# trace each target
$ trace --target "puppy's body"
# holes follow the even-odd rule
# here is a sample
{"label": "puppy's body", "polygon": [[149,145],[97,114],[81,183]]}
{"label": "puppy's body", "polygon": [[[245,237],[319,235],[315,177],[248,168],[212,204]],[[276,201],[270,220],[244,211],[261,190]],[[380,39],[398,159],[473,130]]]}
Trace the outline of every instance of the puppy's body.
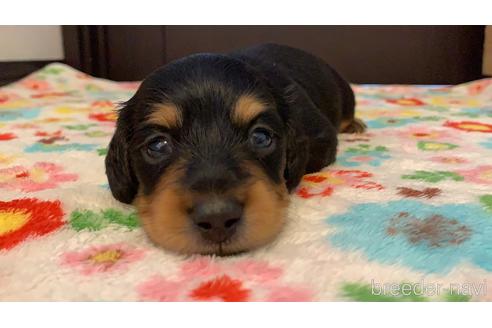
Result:
{"label": "puppy's body", "polygon": [[154,242],[166,248],[185,253],[231,253],[251,249],[269,242],[278,234],[284,223],[289,191],[296,187],[304,174],[319,170],[335,160],[337,144],[337,132],[341,129],[362,129],[361,125],[354,118],[354,96],[348,84],[323,61],[300,50],[278,45],[267,44],[246,49],[226,55],[200,54],[183,58],[155,71],[145,79],[137,92],[120,111],[115,134],[111,142],[106,160],[107,174],[111,190],[116,199],[126,203],[135,202],[145,230]]}
{"label": "puppy's body", "polygon": [[238,58],[254,66],[264,74],[271,82],[277,93],[282,94],[286,87],[294,86],[304,91],[307,103],[304,109],[306,112],[319,110],[331,122],[334,127],[338,128],[343,120],[347,122],[353,120],[355,103],[353,91],[345,80],[340,77],[338,73],[322,60],[304,51],[291,47],[274,44],[265,44],[231,53],[231,56]]}
{"label": "puppy's body", "polygon": [[279,102],[294,102],[290,109],[297,113],[285,113],[301,120],[307,139],[303,141],[304,147],[308,147],[306,170],[300,175],[287,182],[289,190],[297,186],[303,174],[315,172],[335,161],[337,142],[336,132],[362,132],[364,127],[354,118],[355,110],[355,101],[353,92],[348,83],[324,61],[308,53],[298,49],[282,45],[272,44],[264,44],[231,53],[232,56],[250,64],[260,71],[269,82]]}

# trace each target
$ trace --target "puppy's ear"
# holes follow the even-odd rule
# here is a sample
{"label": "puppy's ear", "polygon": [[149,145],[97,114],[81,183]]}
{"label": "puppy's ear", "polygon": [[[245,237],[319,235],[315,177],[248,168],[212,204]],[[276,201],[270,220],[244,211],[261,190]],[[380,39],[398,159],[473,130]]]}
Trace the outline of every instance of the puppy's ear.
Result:
{"label": "puppy's ear", "polygon": [[129,204],[132,202],[137,192],[138,186],[138,181],[132,168],[129,156],[129,136],[130,132],[128,125],[131,123],[129,115],[131,111],[128,104],[119,110],[119,116],[115,133],[111,140],[105,161],[106,171],[111,192],[118,201]]}
{"label": "puppy's ear", "polygon": [[284,175],[289,192],[296,187],[300,182],[304,174],[314,172],[335,161],[337,142],[337,135],[336,130],[331,122],[323,115],[306,94],[302,88],[293,83],[286,88],[284,94],[284,100],[287,108],[286,112],[287,114],[284,118],[287,129],[286,156],[286,164]]}
{"label": "puppy's ear", "polygon": [[286,163],[284,172],[284,176],[287,188],[290,193],[299,183],[306,169],[309,156],[308,145],[308,139],[302,128],[298,126],[297,122],[288,122],[287,125],[286,158]]}

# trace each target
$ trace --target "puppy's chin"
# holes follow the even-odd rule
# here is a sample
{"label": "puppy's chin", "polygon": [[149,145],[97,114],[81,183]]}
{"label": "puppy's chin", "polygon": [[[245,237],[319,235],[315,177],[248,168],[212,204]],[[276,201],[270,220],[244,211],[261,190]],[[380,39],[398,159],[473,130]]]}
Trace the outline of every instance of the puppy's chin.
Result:
{"label": "puppy's chin", "polygon": [[155,244],[168,250],[183,254],[202,254],[231,255],[251,250],[264,245],[274,240],[284,226],[286,210],[288,203],[288,193],[284,184],[277,185],[271,182],[258,167],[249,167],[251,177],[235,190],[230,192],[245,205],[242,220],[234,235],[222,243],[214,243],[203,238],[197,228],[193,223],[188,214],[192,204],[192,195],[171,180],[169,176],[175,177],[180,175],[174,170],[163,176],[154,192],[149,196],[139,193],[134,203],[138,211],[143,228],[149,237]]}

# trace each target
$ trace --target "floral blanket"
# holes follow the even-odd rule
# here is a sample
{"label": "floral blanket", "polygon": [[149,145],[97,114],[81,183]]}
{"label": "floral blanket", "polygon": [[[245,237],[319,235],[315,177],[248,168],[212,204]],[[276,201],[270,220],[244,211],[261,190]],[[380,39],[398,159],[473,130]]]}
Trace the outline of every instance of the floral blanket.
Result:
{"label": "floral blanket", "polygon": [[388,85],[375,86],[355,85],[358,115],[370,127],[365,135],[341,135],[337,163],[318,173],[307,175],[292,197],[287,228],[273,244],[250,253],[225,258],[175,255],[154,247],[147,239],[132,208],[112,199],[104,171],[104,159],[115,124],[115,107],[134,93],[139,83],[120,83],[93,78],[62,64],[52,64],[20,81],[0,89],[0,300],[45,300],[246,301],[318,301],[341,300],[372,301],[459,301],[492,300],[492,78],[451,87]]}

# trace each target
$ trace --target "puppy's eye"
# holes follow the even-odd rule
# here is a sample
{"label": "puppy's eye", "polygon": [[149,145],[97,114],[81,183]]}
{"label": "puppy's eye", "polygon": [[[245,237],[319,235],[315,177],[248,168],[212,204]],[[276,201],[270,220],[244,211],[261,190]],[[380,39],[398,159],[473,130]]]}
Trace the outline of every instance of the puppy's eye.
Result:
{"label": "puppy's eye", "polygon": [[147,154],[152,157],[154,158],[158,158],[169,155],[172,151],[172,147],[171,142],[169,138],[165,136],[160,136],[150,140],[147,145]]}
{"label": "puppy's eye", "polygon": [[257,128],[251,132],[249,139],[250,144],[254,149],[263,150],[267,149],[272,146],[273,142],[273,138],[271,133],[270,132],[266,130],[261,128]]}

